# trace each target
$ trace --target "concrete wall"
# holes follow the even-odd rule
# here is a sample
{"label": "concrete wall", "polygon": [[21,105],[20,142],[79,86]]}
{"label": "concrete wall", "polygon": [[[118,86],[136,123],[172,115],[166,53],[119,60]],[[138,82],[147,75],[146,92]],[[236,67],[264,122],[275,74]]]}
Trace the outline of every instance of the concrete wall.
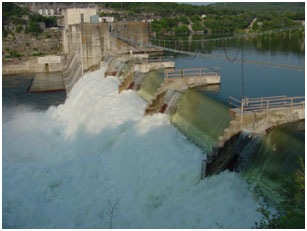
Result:
{"label": "concrete wall", "polygon": [[84,23],[86,24],[81,24],[81,28],[80,26],[82,37],[81,35],[82,47],[82,57],[84,70],[87,71],[96,66],[99,65],[105,55],[105,44],[108,40],[109,33],[108,32],[108,25],[105,23]]}
{"label": "concrete wall", "polygon": [[66,55],[73,52],[80,52],[81,42],[81,25],[79,24],[75,24],[77,25],[72,25],[67,28],[69,29],[65,29],[63,32],[63,50]]}
{"label": "concrete wall", "polygon": [[30,87],[29,92],[33,93],[34,92],[38,92],[36,93],[43,92],[48,92],[61,91],[65,91],[65,87],[62,75],[62,72],[47,72],[43,73],[37,73],[33,79]]}
{"label": "concrete wall", "polygon": [[67,97],[69,96],[71,90],[76,82],[83,76],[83,72],[81,58],[81,54],[79,53],[70,53],[67,57],[66,63],[65,64],[63,68],[63,78],[66,91]]}
{"label": "concrete wall", "polygon": [[111,26],[113,30],[121,31],[123,34],[123,36],[127,36],[131,38],[140,40],[143,42],[148,42],[149,38],[148,29],[148,24],[140,22],[131,22],[127,23],[119,22],[114,23],[86,23],[74,25],[70,25],[67,30],[63,32],[64,50],[65,54],[75,51],[80,50],[80,44],[82,44],[82,48],[80,52],[82,55],[83,65],[84,71],[88,71],[95,67],[99,67],[100,61],[102,61],[106,55],[116,55],[126,53],[130,53],[130,51],[138,51],[139,49],[132,47],[128,44],[124,42],[117,39],[110,35],[109,28]]}
{"label": "concrete wall", "polygon": [[185,88],[199,86],[215,84],[220,84],[220,78],[222,78],[218,75],[213,75],[211,76],[193,77],[173,78],[168,78],[166,81],[167,84],[169,89],[180,90]]}
{"label": "concrete wall", "polygon": [[232,137],[242,131],[249,132],[247,133],[266,134],[267,130],[271,128],[282,124],[289,123],[302,120],[305,120],[305,107],[303,104],[302,106],[298,106],[292,109],[288,107],[282,108],[274,108],[267,111],[254,112],[250,111],[243,114],[243,121],[241,118],[240,109],[230,109],[231,116],[234,117],[230,122],[229,127],[224,129],[224,135],[218,138],[218,147],[223,147],[224,143],[228,141]]}
{"label": "concrete wall", "polygon": [[[293,122],[305,119],[305,108],[303,105],[300,107],[294,107],[291,109],[290,107],[270,109],[268,112],[264,111],[260,112],[245,112],[243,115],[243,120],[241,124],[241,130],[246,130],[252,132],[261,134],[266,132],[266,130],[272,127],[287,123]],[[236,113],[236,121],[241,122],[241,115],[238,109],[230,109]]]}
{"label": "concrete wall", "polygon": [[134,71],[146,73],[144,72],[148,72],[152,70],[156,70],[164,68],[174,68],[175,66],[175,62],[171,61],[166,61],[168,62],[152,62],[137,64],[134,65]]}
{"label": "concrete wall", "polygon": [[[3,75],[16,74],[32,74],[42,72],[47,72],[45,64],[39,64],[38,62],[38,58],[36,57],[32,57],[28,59],[26,60],[28,61],[17,61],[11,64],[7,64],[3,65],[2,69],[2,73]],[[55,72],[62,71],[62,64],[60,63],[49,63],[48,66],[48,72]],[[63,60],[66,58],[63,56],[61,56],[61,60]]]}
{"label": "concrete wall", "polygon": [[97,12],[96,8],[71,8],[69,9],[65,9],[64,14],[65,29],[68,29],[69,25],[78,24],[82,23],[81,22],[81,14],[83,14],[83,22],[86,23],[90,22],[90,16],[96,15],[97,13]]}

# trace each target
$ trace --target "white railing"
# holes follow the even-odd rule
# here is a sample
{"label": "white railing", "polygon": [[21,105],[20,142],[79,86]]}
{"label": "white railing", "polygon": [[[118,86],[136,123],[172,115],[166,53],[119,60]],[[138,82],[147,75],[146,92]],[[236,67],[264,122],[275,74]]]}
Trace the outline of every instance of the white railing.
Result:
{"label": "white railing", "polygon": [[192,68],[190,69],[166,69],[164,73],[165,74],[164,78],[166,79],[171,78],[182,78],[201,77],[214,76],[212,77],[218,76],[218,72],[214,71],[211,70],[213,69],[207,68]]}
{"label": "white railing", "polygon": [[244,112],[249,111],[257,112],[264,111],[266,112],[268,117],[269,110],[273,109],[280,110],[285,110],[301,108],[305,108],[305,96],[287,97],[285,94],[281,96],[264,97],[258,98],[247,98],[237,99],[233,97],[229,96],[229,104],[240,110],[241,118],[241,123],[243,120],[243,116]]}

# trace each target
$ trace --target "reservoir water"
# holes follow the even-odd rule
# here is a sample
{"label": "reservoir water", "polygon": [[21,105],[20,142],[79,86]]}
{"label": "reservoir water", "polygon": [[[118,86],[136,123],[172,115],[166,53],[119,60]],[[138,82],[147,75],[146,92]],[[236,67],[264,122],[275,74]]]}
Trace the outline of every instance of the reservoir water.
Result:
{"label": "reservoir water", "polygon": [[[158,85],[161,80],[159,73],[152,73],[139,93],[129,90],[118,95],[119,80],[114,77],[104,78],[103,69],[92,73],[87,73],[74,87],[66,101],[64,93],[32,94],[25,93],[31,79],[18,76],[3,77],[3,228],[221,228],[252,228],[262,215],[256,211],[262,198],[268,190],[263,190],[284,176],[277,174],[279,170],[287,169],[293,171],[297,168],[293,156],[297,153],[304,157],[304,133],[289,132],[283,128],[275,131],[261,142],[255,143],[252,150],[245,153],[259,153],[262,161],[256,155],[246,156],[251,162],[247,161],[245,169],[242,173],[226,171],[200,181],[200,169],[202,161],[229,120],[227,100],[229,95],[239,97],[241,93],[241,76],[239,63],[229,64],[223,60],[176,56],[176,68],[208,66],[219,66],[222,79],[221,89],[218,93],[195,89],[186,91],[180,100],[177,112],[171,116],[160,114],[144,116],[145,98],[151,96],[153,86]],[[274,68],[266,68],[245,64],[244,68],[246,84],[246,94],[250,97],[285,94],[290,95],[304,95],[304,72]],[[260,186],[260,194],[255,196],[254,191],[258,181]],[[291,139],[291,146],[282,146],[281,142]],[[276,150],[284,150],[280,158],[275,158]],[[296,147],[295,152],[288,152],[292,147]],[[273,170],[269,167],[275,162]],[[268,172],[272,178],[265,177]],[[274,79],[279,83],[274,85]]]}

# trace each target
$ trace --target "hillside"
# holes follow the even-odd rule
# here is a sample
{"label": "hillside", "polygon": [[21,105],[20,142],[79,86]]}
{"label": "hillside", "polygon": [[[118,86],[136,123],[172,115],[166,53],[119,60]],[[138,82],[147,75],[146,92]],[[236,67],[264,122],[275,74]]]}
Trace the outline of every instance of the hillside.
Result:
{"label": "hillside", "polygon": [[217,3],[208,5],[190,4],[169,2],[131,3],[127,2],[123,3],[115,2],[101,3],[101,6],[119,12],[117,19],[126,21],[133,20],[147,20],[151,22],[152,31],[158,33],[173,33],[177,34],[184,33],[229,33],[253,31],[261,31],[273,29],[277,29],[302,25],[305,18],[304,7],[305,3],[271,3],[261,2],[255,3],[251,2],[245,3]]}
{"label": "hillside", "polygon": [[304,11],[305,9],[305,3],[303,2],[227,2],[226,4],[224,3],[217,3],[209,5],[213,8],[218,9],[224,9],[225,7],[229,9],[240,10],[245,10],[259,12],[293,12]]}
{"label": "hillside", "polygon": [[21,7],[14,3],[9,3],[7,2],[2,4],[3,8],[2,16],[2,58],[4,62],[9,62],[23,57],[38,56],[49,54],[57,54],[61,49],[61,31],[53,28],[58,25],[58,19],[54,17],[44,17],[38,14],[33,14],[26,7]]}

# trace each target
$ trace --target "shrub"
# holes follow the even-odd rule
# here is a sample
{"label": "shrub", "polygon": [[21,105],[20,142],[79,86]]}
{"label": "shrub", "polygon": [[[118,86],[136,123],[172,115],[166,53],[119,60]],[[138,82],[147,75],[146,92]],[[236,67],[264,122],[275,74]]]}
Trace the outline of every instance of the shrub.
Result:
{"label": "shrub", "polygon": [[21,32],[23,28],[22,26],[17,26],[15,30],[17,34],[18,33]]}
{"label": "shrub", "polygon": [[260,27],[259,26],[257,21],[253,23],[252,30],[256,30]]}
{"label": "shrub", "polygon": [[43,21],[45,24],[46,28],[53,27],[57,26],[56,17],[52,16],[54,17],[45,17],[44,16]]}
{"label": "shrub", "polygon": [[32,56],[41,56],[46,54],[44,53],[41,52],[37,53],[33,53]]}
{"label": "shrub", "polygon": [[5,38],[6,38],[8,34],[7,30],[3,29],[2,32],[2,37]]}
{"label": "shrub", "polygon": [[188,27],[184,25],[180,26],[175,27],[174,32],[177,33],[189,33],[190,31]]}
{"label": "shrub", "polygon": [[10,51],[8,56],[5,57],[12,58],[21,58],[19,57],[23,56],[16,51]]}
{"label": "shrub", "polygon": [[279,207],[276,214],[271,214],[268,208],[263,205],[259,208],[257,210],[262,213],[263,217],[260,223],[256,223],[256,228],[275,229],[305,229],[305,165],[303,159],[299,158],[300,169],[298,169],[294,175],[290,177],[290,179],[284,181],[283,185],[280,188],[280,193],[283,199],[283,201]]}
{"label": "shrub", "polygon": [[182,16],[179,18],[180,22],[182,22],[184,24],[189,25],[189,21],[186,17]]}
{"label": "shrub", "polygon": [[196,23],[192,24],[192,27],[193,31],[203,31],[204,30],[203,26],[199,23]]}
{"label": "shrub", "polygon": [[194,15],[190,17],[190,20],[194,23],[196,23],[201,21],[200,17],[196,15]]}

